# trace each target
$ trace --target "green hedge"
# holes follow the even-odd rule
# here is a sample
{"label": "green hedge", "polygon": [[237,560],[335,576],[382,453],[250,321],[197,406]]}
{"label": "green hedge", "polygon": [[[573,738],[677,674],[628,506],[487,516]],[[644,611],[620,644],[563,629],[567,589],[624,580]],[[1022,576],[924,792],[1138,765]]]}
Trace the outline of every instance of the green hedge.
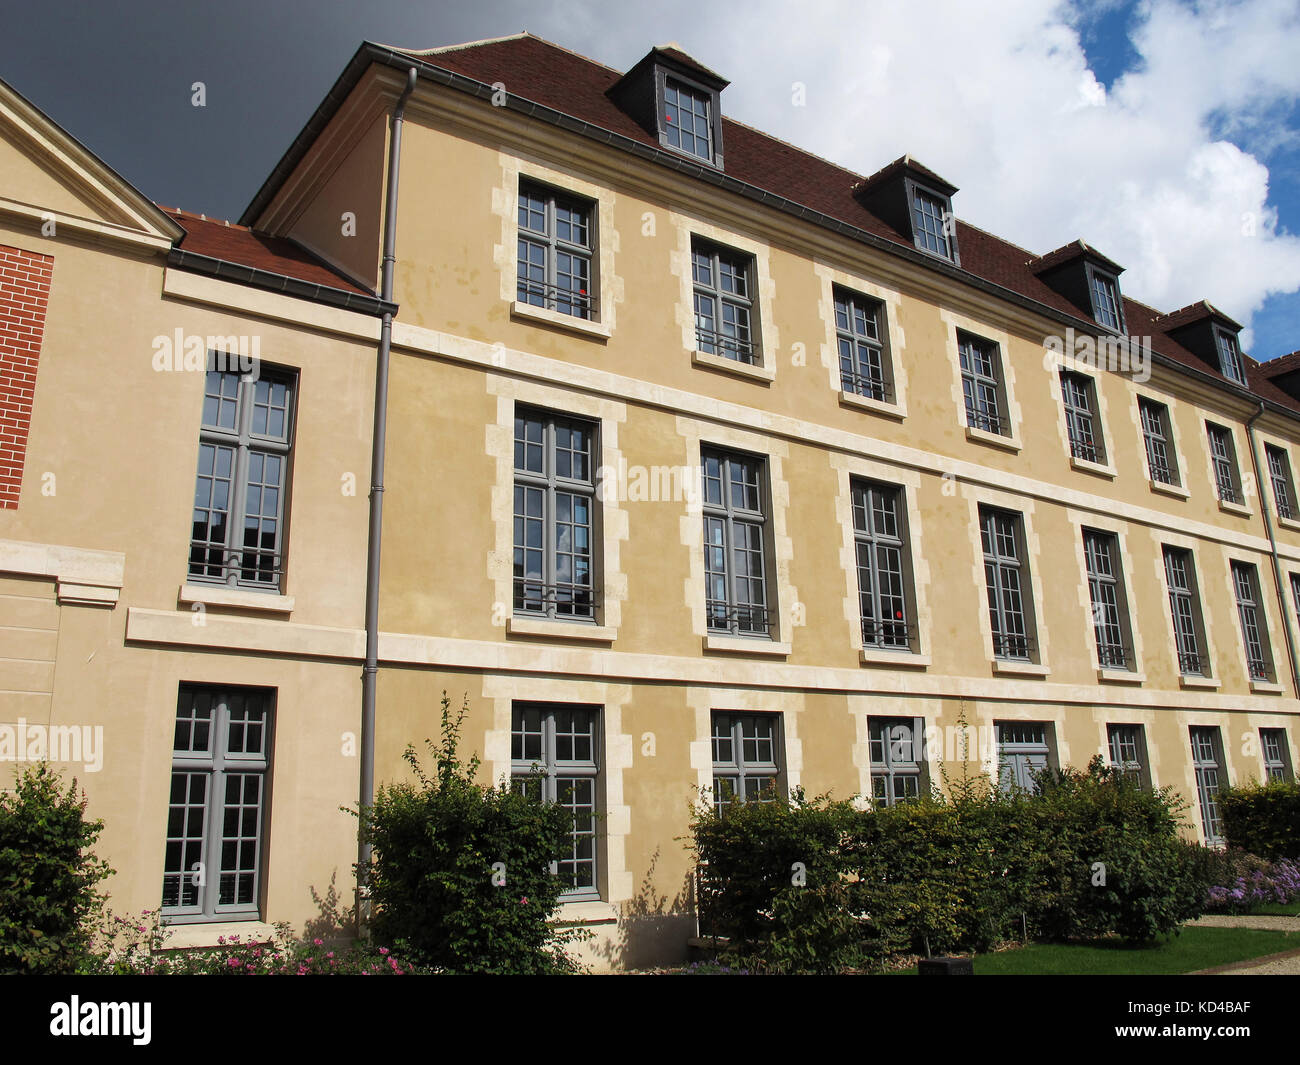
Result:
{"label": "green hedge", "polygon": [[1201,913],[1205,895],[1195,861],[1197,849],[1179,839],[1181,804],[1170,789],[1148,792],[1095,760],[1086,771],[1065,770],[1042,775],[1039,794],[1001,794],[990,787],[965,789],[957,802],[935,795],[915,802],[866,811],[825,798],[733,805],[719,818],[711,807],[698,810],[692,825],[693,852],[705,864],[700,891],[702,931],[727,937],[731,953],[759,970],[786,972],[827,971],[875,966],[893,954],[973,951],[1025,934],[1060,939],[1116,935],[1131,941],[1149,941]]}
{"label": "green hedge", "polygon": [[1219,799],[1224,831],[1229,846],[1272,860],[1284,858],[1300,859],[1300,784],[1293,782],[1272,782],[1265,784],[1253,783],[1243,787],[1226,789],[1220,793]]}

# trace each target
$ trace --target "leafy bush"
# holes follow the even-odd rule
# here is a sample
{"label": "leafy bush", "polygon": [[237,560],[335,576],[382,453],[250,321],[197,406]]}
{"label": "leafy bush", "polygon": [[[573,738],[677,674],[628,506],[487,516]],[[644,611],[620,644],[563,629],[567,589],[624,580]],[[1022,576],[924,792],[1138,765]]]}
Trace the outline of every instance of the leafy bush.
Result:
{"label": "leafy bush", "polygon": [[1218,851],[1207,848],[1203,862],[1207,910],[1220,913],[1243,913],[1265,903],[1287,904],[1300,898],[1300,864],[1284,858],[1272,862],[1237,848]]}
{"label": "leafy bush", "polygon": [[1287,858],[1300,860],[1300,782],[1271,782],[1264,784],[1253,783],[1243,787],[1224,789],[1219,796],[1224,832],[1229,845],[1268,859]]}
{"label": "leafy bush", "polygon": [[539,974],[575,971],[576,967],[563,948],[575,935],[558,931],[550,922],[559,905],[560,881],[548,871],[570,838],[571,815],[559,804],[544,804],[503,786],[482,786],[474,781],[478,757],[463,765],[456,750],[467,704],[452,721],[449,698],[443,693],[441,742],[427,741],[436,766],[433,776],[426,774],[411,746],[404,755],[419,785],[401,784],[380,788],[373,807],[362,811],[362,831],[375,850],[369,890],[374,907],[373,935],[409,953],[419,965],[451,972]]}
{"label": "leafy bush", "polygon": [[85,962],[94,924],[102,912],[104,898],[95,887],[114,871],[90,851],[103,829],[103,822],[85,820],[85,797],[78,798],[75,779],[64,792],[59,775],[46,763],[37,763],[22,770],[13,793],[0,795],[0,972],[37,973],[69,973]]}

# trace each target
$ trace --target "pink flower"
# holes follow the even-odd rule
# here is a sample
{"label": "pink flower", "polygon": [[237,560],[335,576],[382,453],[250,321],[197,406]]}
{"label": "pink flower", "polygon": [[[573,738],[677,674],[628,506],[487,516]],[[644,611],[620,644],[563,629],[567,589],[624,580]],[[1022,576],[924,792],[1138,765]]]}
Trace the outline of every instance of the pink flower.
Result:
{"label": "pink flower", "polygon": [[317,938],[313,940],[314,945],[320,946],[323,945],[323,939]]}
{"label": "pink flower", "polygon": [[385,956],[389,954],[389,949],[381,947],[379,949],[379,953]]}
{"label": "pink flower", "polygon": [[232,956],[227,961],[227,967],[237,967],[241,964],[238,959]]}
{"label": "pink flower", "polygon": [[520,899],[520,904],[524,905],[528,905],[528,900],[525,896]]}
{"label": "pink flower", "polygon": [[335,954],[333,951],[329,951],[326,956],[331,959],[334,958]]}

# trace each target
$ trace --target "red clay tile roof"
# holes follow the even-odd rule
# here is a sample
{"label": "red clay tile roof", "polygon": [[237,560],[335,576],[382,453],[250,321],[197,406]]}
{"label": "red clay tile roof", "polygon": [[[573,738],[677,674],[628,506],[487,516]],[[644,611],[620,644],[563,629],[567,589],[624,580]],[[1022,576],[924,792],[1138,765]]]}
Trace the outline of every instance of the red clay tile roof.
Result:
{"label": "red clay tile roof", "polygon": [[928,182],[938,187],[949,196],[959,190],[956,186],[908,155],[904,155],[859,182],[856,188],[863,190],[870,188],[884,181],[900,171],[906,169],[910,170]]}
{"label": "red clay tile roof", "polygon": [[1202,300],[1159,317],[1158,322],[1161,328],[1167,331],[1175,329],[1208,316],[1216,317],[1236,329],[1241,329],[1239,324],[1205,300]]}
{"label": "red clay tile roof", "polygon": [[1265,376],[1271,379],[1300,370],[1300,350],[1268,360],[1260,365],[1260,372]]}
{"label": "red clay tile roof", "polygon": [[1081,240],[1075,240],[1057,249],[1028,261],[1025,266],[1035,273],[1041,273],[1058,264],[1082,255],[1088,255],[1107,265],[1117,273],[1122,273],[1125,269]]}
{"label": "red clay tile roof", "polygon": [[728,80],[709,68],[700,63],[695,59],[681,50],[673,44],[657,46],[656,51],[678,63],[683,67],[705,76],[707,80],[719,82],[724,86],[730,84]]}
{"label": "red clay tile roof", "polygon": [[176,246],[181,250],[356,294],[370,295],[374,293],[358,285],[289,238],[272,236],[250,230],[248,227],[159,205],[162,210],[186,231]]}

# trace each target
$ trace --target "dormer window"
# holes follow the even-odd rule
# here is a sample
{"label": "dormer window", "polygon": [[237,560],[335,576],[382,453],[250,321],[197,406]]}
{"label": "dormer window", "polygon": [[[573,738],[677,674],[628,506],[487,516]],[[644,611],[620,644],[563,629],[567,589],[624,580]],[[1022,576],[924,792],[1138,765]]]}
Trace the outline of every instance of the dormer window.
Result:
{"label": "dormer window", "polygon": [[660,134],[667,145],[678,150],[712,163],[713,156],[710,114],[710,99],[706,94],[696,91],[674,78],[665,78],[664,97],[664,127]]}
{"label": "dormer window", "polygon": [[653,49],[607,90],[606,94],[614,104],[635,120],[667,150],[719,169],[723,169],[723,154],[720,94],[728,82],[671,44]]}
{"label": "dormer window", "polygon": [[1093,317],[1101,325],[1116,332],[1123,332],[1124,328],[1117,279],[1094,268],[1089,263],[1090,286],[1093,308]]}
{"label": "dormer window", "polygon": [[935,194],[914,184],[910,185],[911,192],[914,240],[917,247],[950,260],[952,255],[949,233],[952,215],[947,198]]}
{"label": "dormer window", "polygon": [[1223,329],[1216,327],[1215,332],[1220,364],[1220,369],[1224,376],[1242,385],[1246,384],[1243,364],[1235,335]]}

